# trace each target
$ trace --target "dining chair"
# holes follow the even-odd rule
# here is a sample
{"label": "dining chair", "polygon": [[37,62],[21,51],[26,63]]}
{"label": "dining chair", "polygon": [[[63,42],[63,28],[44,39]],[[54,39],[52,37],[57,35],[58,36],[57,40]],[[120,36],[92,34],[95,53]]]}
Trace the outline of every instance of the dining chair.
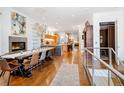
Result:
{"label": "dining chair", "polygon": [[46,56],[47,61],[52,60],[54,59],[52,59],[52,55],[53,55],[51,50],[48,50]]}
{"label": "dining chair", "polygon": [[[6,61],[6,59],[0,59],[0,70],[1,70],[1,73],[0,73],[0,79],[4,79],[4,81],[6,81],[8,86],[10,82],[11,73],[15,71],[18,70],[19,67],[19,64],[18,65],[10,64],[14,62],[12,62],[9,64],[9,62]],[[6,73],[10,74],[8,75],[8,78],[6,77],[7,76]],[[15,59],[14,61],[16,61]],[[7,78],[7,80],[5,80]],[[17,63],[19,63],[17,62]],[[4,85],[6,85],[4,84]],[[8,72],[9,72],[9,73]]]}
{"label": "dining chair", "polygon": [[39,61],[39,52],[34,52],[31,58],[32,59],[27,60],[29,59],[24,59],[23,65],[24,65],[25,70],[31,70],[37,66]]}
{"label": "dining chair", "polygon": [[46,51],[43,51],[41,54],[41,56],[39,60],[39,65],[43,64],[45,61],[46,55]]}

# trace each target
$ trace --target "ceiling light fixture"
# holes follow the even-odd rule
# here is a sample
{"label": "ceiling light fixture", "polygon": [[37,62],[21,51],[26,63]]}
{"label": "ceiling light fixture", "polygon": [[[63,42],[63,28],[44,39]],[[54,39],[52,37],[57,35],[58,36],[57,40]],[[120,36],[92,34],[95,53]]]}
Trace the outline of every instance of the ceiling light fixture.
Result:
{"label": "ceiling light fixture", "polygon": [[72,17],[75,17],[74,13],[73,15],[72,13]]}

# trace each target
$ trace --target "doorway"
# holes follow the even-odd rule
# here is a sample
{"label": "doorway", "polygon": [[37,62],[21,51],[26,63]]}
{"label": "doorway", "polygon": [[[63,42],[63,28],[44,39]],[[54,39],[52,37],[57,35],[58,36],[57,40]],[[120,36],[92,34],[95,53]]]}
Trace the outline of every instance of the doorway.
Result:
{"label": "doorway", "polygon": [[[114,49],[115,51],[115,22],[101,22],[100,25],[100,47],[110,47]],[[109,56],[109,51],[105,49],[101,49],[100,51],[100,55],[103,60],[108,60]],[[112,58],[114,58],[114,55],[112,55]]]}

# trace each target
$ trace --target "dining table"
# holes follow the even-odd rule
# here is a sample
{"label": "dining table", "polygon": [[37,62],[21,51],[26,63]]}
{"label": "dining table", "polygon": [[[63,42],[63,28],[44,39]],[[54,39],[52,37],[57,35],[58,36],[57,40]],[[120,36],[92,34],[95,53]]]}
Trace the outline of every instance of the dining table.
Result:
{"label": "dining table", "polygon": [[20,64],[20,68],[18,69],[22,69],[20,71],[20,76],[24,76],[24,72],[23,71],[24,67],[23,63],[25,58],[31,57],[33,54],[33,53],[37,52],[42,53],[44,51],[49,51],[54,49],[56,47],[41,47],[43,48],[32,49],[34,50],[21,51],[17,53],[13,53],[2,55],[1,58],[3,58],[7,60],[17,60],[18,64]]}

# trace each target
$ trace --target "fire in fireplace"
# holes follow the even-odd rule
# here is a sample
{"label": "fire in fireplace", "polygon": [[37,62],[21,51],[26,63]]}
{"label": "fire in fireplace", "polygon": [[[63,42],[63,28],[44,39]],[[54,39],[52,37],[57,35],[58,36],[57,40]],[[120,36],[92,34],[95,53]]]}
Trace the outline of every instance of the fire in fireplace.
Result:
{"label": "fire in fireplace", "polygon": [[12,46],[11,49],[12,47],[12,52],[21,50],[25,50],[26,49],[25,46],[25,42],[12,42]]}

